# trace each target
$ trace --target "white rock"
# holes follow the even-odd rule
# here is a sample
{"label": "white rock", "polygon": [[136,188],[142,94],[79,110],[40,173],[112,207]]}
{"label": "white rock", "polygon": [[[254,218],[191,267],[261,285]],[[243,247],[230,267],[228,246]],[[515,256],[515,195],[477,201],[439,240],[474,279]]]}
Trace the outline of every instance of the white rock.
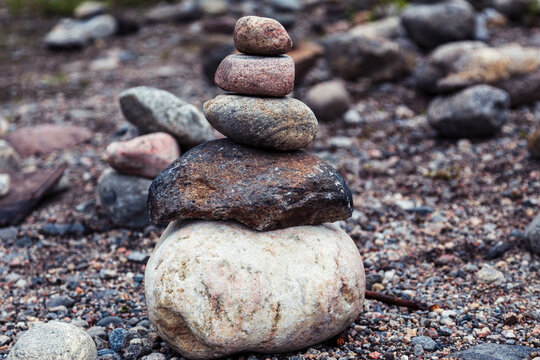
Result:
{"label": "white rock", "polygon": [[7,360],[41,360],[45,359],[50,360],[98,360],[96,347],[91,337],[83,330],[73,325],[54,321],[44,324],[38,325],[23,333],[11,350],[8,356]]}
{"label": "white rock", "polygon": [[147,265],[145,277],[145,290],[149,317],[161,337],[184,356],[192,359],[215,358],[242,351],[271,353],[292,351],[312,345],[336,335],[354,321],[361,311],[365,288],[365,276],[361,258],[355,244],[346,233],[335,225],[302,226],[267,232],[258,232],[233,222],[205,221],[199,220],[185,223],[172,222],[162,236]]}
{"label": "white rock", "polygon": [[102,14],[94,17],[88,20],[76,20],[68,18],[62,20],[46,35],[45,40],[46,45],[52,48],[65,48],[82,47],[86,45],[92,40],[109,37],[115,34],[118,28],[117,20],[112,16],[108,14]]}
{"label": "white rock", "polygon": [[477,272],[477,280],[483,283],[492,283],[498,285],[500,285],[505,279],[504,274],[500,271],[489,265],[485,264],[480,271]]}

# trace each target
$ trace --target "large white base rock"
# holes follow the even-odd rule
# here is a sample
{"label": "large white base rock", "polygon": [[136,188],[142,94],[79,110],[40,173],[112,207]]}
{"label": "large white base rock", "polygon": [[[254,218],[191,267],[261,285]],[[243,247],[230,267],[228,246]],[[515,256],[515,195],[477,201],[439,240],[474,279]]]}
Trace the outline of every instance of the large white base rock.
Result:
{"label": "large white base rock", "polygon": [[162,338],[185,357],[196,359],[215,358],[242,351],[270,353],[291,351],[306,347],[333,337],[354,321],[361,311],[365,290],[365,275],[361,257],[355,244],[347,234],[335,225],[301,226],[266,232],[257,232],[235,222],[207,221],[199,220],[187,222],[172,222],[164,233],[147,265],[145,277],[146,300],[150,319]]}

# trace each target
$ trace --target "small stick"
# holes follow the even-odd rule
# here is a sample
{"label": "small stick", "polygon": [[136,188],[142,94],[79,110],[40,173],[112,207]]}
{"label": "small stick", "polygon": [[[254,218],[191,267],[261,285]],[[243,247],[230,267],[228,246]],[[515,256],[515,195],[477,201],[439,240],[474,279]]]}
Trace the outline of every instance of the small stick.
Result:
{"label": "small stick", "polygon": [[396,297],[385,295],[377,292],[366,290],[365,295],[366,299],[371,299],[380,301],[388,304],[406,307],[415,310],[428,310],[431,308],[427,304],[423,303]]}

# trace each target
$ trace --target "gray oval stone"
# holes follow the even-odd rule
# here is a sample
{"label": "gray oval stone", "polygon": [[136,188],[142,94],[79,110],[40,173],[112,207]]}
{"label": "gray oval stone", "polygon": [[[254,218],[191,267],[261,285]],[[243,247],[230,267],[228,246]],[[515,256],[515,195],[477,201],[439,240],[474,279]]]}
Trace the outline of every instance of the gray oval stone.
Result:
{"label": "gray oval stone", "polygon": [[354,242],[342,229],[332,224],[293,227],[267,232],[257,232],[235,222],[199,221],[172,222],[163,234],[146,267],[145,290],[149,318],[163,340],[184,356],[191,359],[203,359],[216,358],[243,351],[270,353],[291,351],[310,346],[336,335],[354,321],[361,311],[365,290],[365,276],[361,257]]}
{"label": "gray oval stone", "polygon": [[291,98],[273,98],[251,97],[232,95],[220,95],[204,104],[204,113],[211,125],[226,136],[240,143],[254,147],[281,150],[293,150],[301,148],[312,142],[316,135],[318,128],[318,123],[314,114],[307,105],[298,100]]}
{"label": "gray oval stone", "polygon": [[45,324],[37,325],[24,333],[16,342],[8,356],[8,360],[41,360],[45,359],[52,360],[98,360],[97,350],[93,340],[84,330],[71,324],[53,321]]}
{"label": "gray oval stone", "polygon": [[211,128],[201,111],[194,106],[185,102],[174,95],[164,90],[143,86],[139,86],[127,90],[121,93],[119,98],[120,106],[122,113],[127,120],[145,133],[154,132],[166,132],[174,136],[178,141],[183,149],[190,148],[199,144],[212,138]]}
{"label": "gray oval stone", "polygon": [[509,113],[510,101],[510,97],[506,91],[487,85],[476,85],[449,96],[442,96],[433,100],[429,106],[427,116],[429,124],[442,136],[455,138],[466,137],[482,137],[494,135],[506,121]]}

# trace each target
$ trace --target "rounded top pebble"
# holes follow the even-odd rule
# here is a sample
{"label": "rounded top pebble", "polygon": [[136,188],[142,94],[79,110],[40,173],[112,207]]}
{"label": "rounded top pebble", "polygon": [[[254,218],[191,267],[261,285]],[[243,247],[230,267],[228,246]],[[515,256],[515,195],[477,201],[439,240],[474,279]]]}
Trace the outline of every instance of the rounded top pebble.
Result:
{"label": "rounded top pebble", "polygon": [[276,19],[254,16],[246,16],[239,19],[236,24],[233,37],[236,49],[243,53],[255,55],[266,55],[270,56],[284,54],[288,52],[292,49],[292,40],[283,26]]}

